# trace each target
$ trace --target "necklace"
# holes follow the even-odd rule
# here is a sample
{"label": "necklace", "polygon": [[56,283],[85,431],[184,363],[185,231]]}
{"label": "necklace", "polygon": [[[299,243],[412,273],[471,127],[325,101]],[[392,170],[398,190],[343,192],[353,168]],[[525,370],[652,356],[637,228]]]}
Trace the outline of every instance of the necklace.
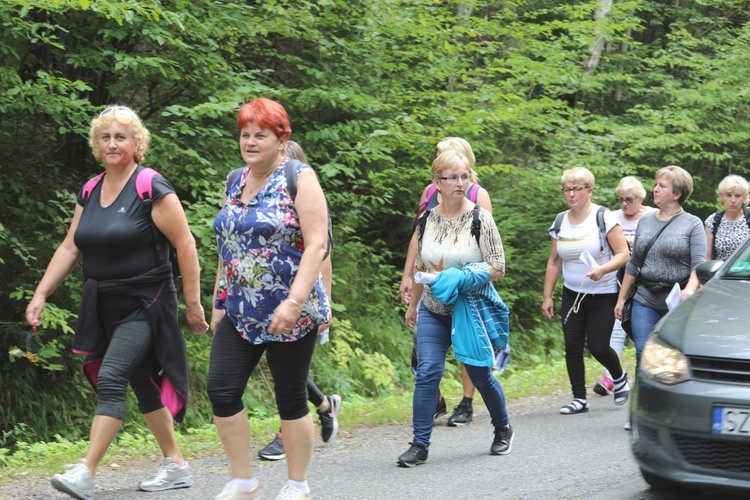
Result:
{"label": "necklace", "polygon": [[660,217],[658,218],[661,220],[669,220],[675,216],[678,215],[684,211],[681,207],[679,210],[672,214],[667,213],[661,209],[660,209],[658,213]]}
{"label": "necklace", "polygon": [[248,181],[247,183],[249,188],[253,191],[263,186],[267,181],[273,172],[273,170],[266,174],[261,177],[259,176],[257,177],[252,175],[252,172],[248,177]]}
{"label": "necklace", "polygon": [[251,170],[246,179],[245,189],[241,196],[241,200],[246,203],[260,192],[266,184],[268,180],[275,170],[275,167],[261,177],[253,175]]}
{"label": "necklace", "polygon": [[[100,194],[100,203],[103,208],[107,208],[113,204],[117,199],[124,186],[124,184],[121,186],[117,186],[113,184],[106,184],[106,186],[110,189],[106,190],[108,191],[105,195],[105,185],[106,179],[102,184],[102,188]],[[111,200],[108,202],[104,202],[105,198]],[[114,190],[114,195],[110,194]]]}
{"label": "necklace", "polygon": [[[117,199],[127,183],[139,165],[137,163],[133,163],[124,173],[116,170],[107,173],[102,179],[100,194],[100,204],[103,208],[107,208],[113,204]],[[108,202],[104,202],[105,198],[111,200]]]}

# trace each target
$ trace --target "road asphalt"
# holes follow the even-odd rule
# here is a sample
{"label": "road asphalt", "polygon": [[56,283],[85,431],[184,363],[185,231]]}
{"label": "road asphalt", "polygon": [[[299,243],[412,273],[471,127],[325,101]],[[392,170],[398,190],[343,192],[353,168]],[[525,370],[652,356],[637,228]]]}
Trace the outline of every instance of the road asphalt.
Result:
{"label": "road asphalt", "polygon": [[[345,421],[346,401],[342,411],[342,425],[338,438],[326,445],[317,437],[308,476],[313,498],[378,500],[403,499],[520,499],[683,500],[685,493],[658,493],[651,490],[641,477],[630,452],[629,432],[623,429],[629,407],[614,405],[612,397],[592,396],[590,412],[571,416],[560,415],[557,409],[571,400],[568,394],[559,393],[541,397],[528,397],[508,402],[515,435],[511,454],[504,456],[488,455],[494,432],[484,406],[475,406],[474,422],[461,428],[446,427],[446,416],[437,420],[427,463],[408,469],[396,467],[396,458],[409,447],[411,425],[347,428]],[[113,468],[104,460],[97,475],[96,500],[212,499],[229,479],[228,466],[218,448],[214,457],[190,460],[195,485],[189,488],[155,493],[137,491],[138,482],[152,473],[158,465],[157,459],[143,460]],[[27,477],[14,480],[0,488],[0,499],[60,499],[69,497],[54,490],[46,478]],[[286,461],[266,462],[258,460],[253,463],[267,499],[274,499],[286,480]],[[705,498],[692,494],[690,498]]]}

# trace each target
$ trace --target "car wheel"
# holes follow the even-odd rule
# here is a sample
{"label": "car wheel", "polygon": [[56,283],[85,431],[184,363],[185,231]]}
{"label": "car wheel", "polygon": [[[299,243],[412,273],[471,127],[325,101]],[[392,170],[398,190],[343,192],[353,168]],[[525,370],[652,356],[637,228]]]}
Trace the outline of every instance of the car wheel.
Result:
{"label": "car wheel", "polygon": [[657,490],[672,490],[677,489],[680,487],[674,482],[653,474],[641,468],[640,471],[642,476],[652,489]]}

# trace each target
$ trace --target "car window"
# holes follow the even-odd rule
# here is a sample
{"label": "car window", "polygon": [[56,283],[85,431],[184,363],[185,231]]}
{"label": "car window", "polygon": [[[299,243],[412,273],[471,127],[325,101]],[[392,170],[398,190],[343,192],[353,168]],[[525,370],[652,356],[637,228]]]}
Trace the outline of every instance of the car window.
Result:
{"label": "car window", "polygon": [[724,277],[733,278],[750,278],[750,245],[746,245],[743,250],[738,253],[734,259],[730,262],[724,275]]}

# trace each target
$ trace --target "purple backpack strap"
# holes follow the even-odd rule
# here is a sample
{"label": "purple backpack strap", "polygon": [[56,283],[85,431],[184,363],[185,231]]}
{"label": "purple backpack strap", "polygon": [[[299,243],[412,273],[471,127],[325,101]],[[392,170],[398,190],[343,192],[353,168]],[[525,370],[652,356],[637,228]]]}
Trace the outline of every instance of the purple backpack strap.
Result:
{"label": "purple backpack strap", "polygon": [[427,190],[424,200],[420,204],[416,216],[414,217],[414,221],[420,218],[420,217],[424,212],[426,208],[430,201],[437,191],[434,184],[430,184]]}
{"label": "purple backpack strap", "polygon": [[160,175],[158,172],[150,168],[145,168],[138,173],[135,182],[135,186],[138,197],[142,200],[151,200],[153,196],[152,180],[155,175]]}
{"label": "purple backpack strap", "polygon": [[469,200],[472,202],[476,204],[477,202],[478,197],[478,193],[480,188],[479,184],[475,183],[474,183],[470,189],[469,192]]}
{"label": "purple backpack strap", "polygon": [[106,171],[101,172],[101,173],[87,181],[83,186],[82,197],[85,201],[89,198],[93,190],[101,180],[106,173]]}

